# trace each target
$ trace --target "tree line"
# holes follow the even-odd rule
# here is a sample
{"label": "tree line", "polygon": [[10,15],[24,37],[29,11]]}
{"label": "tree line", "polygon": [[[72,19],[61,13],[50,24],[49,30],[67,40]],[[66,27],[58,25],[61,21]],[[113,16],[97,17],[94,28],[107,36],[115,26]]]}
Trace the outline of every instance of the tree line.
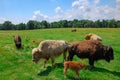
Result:
{"label": "tree line", "polygon": [[51,28],[120,28],[120,21],[118,20],[110,19],[112,20],[98,20],[94,21],[90,20],[81,20],[75,19],[70,21],[66,20],[62,20],[53,22],[50,23],[45,20],[41,21],[41,22],[33,20],[30,20],[26,23],[13,24],[11,21],[6,21],[2,24],[0,24],[0,30],[29,30],[36,29]]}

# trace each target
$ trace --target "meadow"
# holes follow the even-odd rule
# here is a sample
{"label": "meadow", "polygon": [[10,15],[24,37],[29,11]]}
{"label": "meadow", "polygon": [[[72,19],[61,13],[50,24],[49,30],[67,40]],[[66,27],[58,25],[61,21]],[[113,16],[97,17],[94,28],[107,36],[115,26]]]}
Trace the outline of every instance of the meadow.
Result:
{"label": "meadow", "polygon": [[[22,31],[14,30],[16,31],[10,30],[4,31],[0,31],[0,80],[120,80],[120,28],[77,28],[77,31],[75,32],[71,32],[71,28],[57,28],[53,29],[48,29],[28,30],[20,30]],[[80,73],[80,77],[79,78],[75,78],[75,75],[73,71],[69,70],[68,70],[67,74],[67,78],[64,78],[63,69],[63,65],[62,63],[63,59],[63,55],[62,55],[55,60],[55,68],[51,68],[51,60],[49,60],[46,66],[48,67],[44,68],[43,67],[43,60],[40,60],[38,64],[36,64],[33,62],[32,61],[32,49],[38,46],[40,42],[40,41],[45,40],[49,40],[47,39],[54,40],[65,40],[70,43],[76,41],[80,41],[84,40],[85,35],[89,33],[94,33],[102,37],[103,41],[102,42],[103,44],[112,46],[114,50],[114,60],[113,60],[109,63],[104,60],[102,60],[95,62],[95,69],[94,71],[86,70],[82,70],[78,73]],[[16,48],[13,40],[13,36],[15,35],[18,34],[21,36],[22,40],[22,44],[23,48],[19,50],[17,49]],[[81,59],[75,56],[74,57],[73,61],[80,61],[84,62],[89,68],[88,60],[86,59],[81,60]]]}

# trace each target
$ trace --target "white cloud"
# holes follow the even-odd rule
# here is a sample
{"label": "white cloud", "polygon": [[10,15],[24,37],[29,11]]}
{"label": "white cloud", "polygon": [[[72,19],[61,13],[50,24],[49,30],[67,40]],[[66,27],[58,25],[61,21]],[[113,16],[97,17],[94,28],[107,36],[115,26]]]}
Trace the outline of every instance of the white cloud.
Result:
{"label": "white cloud", "polygon": [[60,8],[62,7],[59,7],[59,6],[55,8],[55,12],[58,13],[62,13],[64,11]]}
{"label": "white cloud", "polygon": [[72,7],[74,7],[79,6],[80,2],[79,1],[75,1],[72,3]]}
{"label": "white cloud", "polygon": [[114,10],[114,14],[115,12],[114,17],[114,18],[120,20],[120,0],[116,0],[116,8]]}
{"label": "white cloud", "polygon": [[[93,2],[90,1],[92,0],[73,0],[73,2],[72,2],[70,7],[69,8],[69,9],[63,11],[63,9],[64,7],[61,8],[61,6],[59,6],[52,10],[56,11],[55,12],[55,14],[53,13],[55,15],[48,15],[44,14],[39,10],[34,11],[33,13],[34,13],[30,19],[39,21],[46,20],[50,22],[55,21],[63,20],[64,19],[68,20],[79,19],[87,19],[91,20],[106,19],[113,19],[113,18],[117,20],[120,20],[120,0],[114,0],[115,2],[115,3],[114,7],[107,4],[103,5],[100,5],[101,2],[100,1],[102,0],[93,0]],[[28,19],[24,18],[26,17],[21,18],[14,17],[10,18],[0,18],[0,23],[4,23],[4,21],[8,20],[15,24],[23,22],[26,23],[30,20]],[[54,2],[58,0],[49,0]],[[99,5],[97,5],[98,3]]]}
{"label": "white cloud", "polygon": [[3,23],[8,20],[5,18],[0,18],[0,23]]}
{"label": "white cloud", "polygon": [[35,20],[42,21],[43,20],[47,20],[48,16],[43,14],[38,10],[36,11],[35,11],[33,16],[32,19]]}
{"label": "white cloud", "polygon": [[50,22],[55,21],[63,20],[64,19],[68,20],[79,19],[87,19],[91,20],[106,19],[113,19],[113,18],[117,20],[120,20],[120,0],[116,0],[116,4],[115,7],[113,7],[109,5],[105,4],[107,5],[96,5],[100,3],[100,0],[94,0],[94,3],[90,4],[92,3],[88,0],[75,0],[72,4],[71,2],[71,7],[67,10],[63,11],[59,6],[55,8],[55,10],[56,14],[54,16],[50,16],[43,14],[39,11],[35,11],[33,17],[34,20],[40,20],[38,21],[45,20],[46,20]]}
{"label": "white cloud", "polygon": [[97,4],[101,1],[99,0],[94,0],[94,3]]}
{"label": "white cloud", "polygon": [[72,3],[72,7],[79,7],[85,5],[83,6],[87,6],[89,3],[89,1],[88,0],[77,0]]}

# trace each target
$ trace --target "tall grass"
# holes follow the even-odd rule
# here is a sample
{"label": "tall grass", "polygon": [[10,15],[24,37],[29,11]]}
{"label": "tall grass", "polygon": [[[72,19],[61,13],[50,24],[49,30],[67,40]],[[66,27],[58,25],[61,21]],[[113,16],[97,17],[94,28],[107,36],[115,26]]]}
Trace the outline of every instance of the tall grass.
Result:
{"label": "tall grass", "polygon": [[[115,59],[109,63],[103,60],[101,60],[97,62],[95,62],[95,67],[96,67],[94,71],[84,70],[80,71],[80,77],[76,79],[86,80],[120,80],[120,35],[119,37],[120,32],[120,28],[79,28],[78,27],[77,32],[71,32],[71,29],[69,28],[60,28],[58,29],[48,29],[32,30],[14,31],[0,31],[0,80],[76,80],[75,75],[73,71],[69,70],[68,70],[67,74],[67,78],[64,78],[62,60],[63,62],[63,57],[62,55],[55,60],[56,63],[55,68],[51,68],[51,60],[49,60],[46,66],[47,66],[47,68],[43,68],[43,63],[42,59],[38,64],[33,63],[32,61],[32,57],[31,52],[33,48],[38,46],[40,41],[48,39],[53,40],[65,40],[70,43],[71,42],[76,41],[80,41],[84,40],[85,35],[89,33],[93,33],[97,34],[103,38],[102,44],[103,42],[103,44],[112,46],[114,50],[114,57]],[[22,38],[22,41],[23,49],[19,50],[17,50],[14,44],[13,37],[15,34],[19,34]],[[89,67],[88,60],[86,59],[82,60],[75,56],[73,60],[76,61],[81,61],[88,65]],[[32,41],[34,40],[35,42]]]}

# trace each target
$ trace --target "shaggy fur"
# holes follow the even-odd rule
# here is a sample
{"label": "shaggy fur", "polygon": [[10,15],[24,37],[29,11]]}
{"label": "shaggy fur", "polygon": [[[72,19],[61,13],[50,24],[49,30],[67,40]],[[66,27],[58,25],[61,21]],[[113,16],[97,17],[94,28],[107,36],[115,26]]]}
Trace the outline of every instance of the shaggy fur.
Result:
{"label": "shaggy fur", "polygon": [[14,38],[14,42],[17,48],[20,49],[22,45],[21,42],[21,37],[19,35],[15,35]]}
{"label": "shaggy fur", "polygon": [[44,40],[46,41],[42,41],[38,47],[39,48],[34,48],[32,51],[33,60],[36,64],[40,59],[45,59],[44,64],[44,68],[45,66],[45,65],[49,58],[51,58],[52,62],[52,67],[54,64],[54,62],[55,58],[59,56],[63,53],[64,60],[66,60],[66,54],[68,43],[67,45],[66,41],[62,40]]}
{"label": "shaggy fur", "polygon": [[67,69],[71,69],[71,70],[75,71],[76,74],[79,78],[79,71],[82,69],[86,69],[86,65],[84,63],[76,62],[69,61],[65,61],[64,64],[64,74],[66,78],[66,75]]}
{"label": "shaggy fur", "polygon": [[74,55],[76,55],[80,58],[88,58],[89,59],[90,69],[93,69],[94,67],[94,61],[96,61],[102,59],[106,60],[107,62],[111,62],[109,61],[114,59],[113,52],[113,51],[112,47],[103,45],[102,43],[97,40],[86,40],[84,41],[78,42],[74,42],[69,45],[68,50],[69,53],[68,60],[72,60]]}
{"label": "shaggy fur", "polygon": [[95,34],[89,33],[91,34],[87,34],[85,37],[86,40],[95,40],[102,41],[102,38],[99,36]]}

